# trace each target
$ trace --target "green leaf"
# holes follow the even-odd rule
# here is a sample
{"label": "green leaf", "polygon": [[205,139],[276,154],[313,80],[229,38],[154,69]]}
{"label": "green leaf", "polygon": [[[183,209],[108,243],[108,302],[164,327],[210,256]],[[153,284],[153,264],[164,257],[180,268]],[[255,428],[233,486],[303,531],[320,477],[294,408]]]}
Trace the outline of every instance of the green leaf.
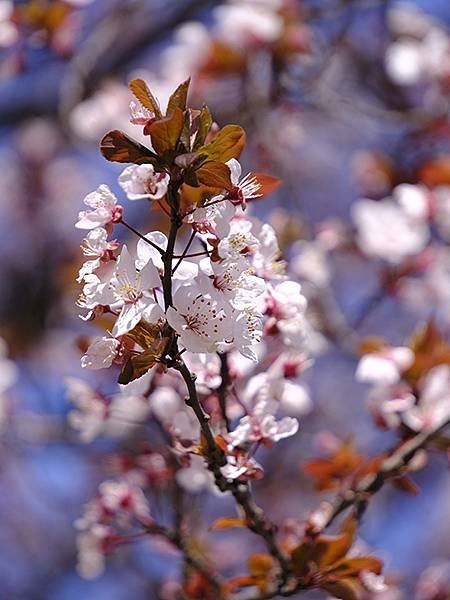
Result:
{"label": "green leaf", "polygon": [[129,88],[134,95],[137,99],[142,105],[144,107],[154,113],[157,118],[162,118],[162,114],[157,100],[153,95],[146,83],[146,82],[141,79],[133,79],[129,84]]}
{"label": "green leaf", "polygon": [[210,160],[226,162],[232,158],[238,158],[240,155],[245,144],[245,132],[239,125],[227,125],[219,131],[217,135],[212,142],[197,149],[199,153],[203,153],[207,155]]}
{"label": "green leaf", "polygon": [[200,166],[196,171],[196,175],[199,182],[200,183],[209,187],[226,189],[227,190],[232,190],[234,186],[231,181],[231,173],[229,167],[224,163],[216,161],[207,161]]}
{"label": "green leaf", "polygon": [[119,130],[113,130],[106,134],[101,141],[100,146],[101,153],[107,160],[122,163],[133,163],[138,164],[151,163],[155,165],[159,164],[158,157],[149,149],[134,140]]}
{"label": "green leaf", "polygon": [[187,98],[190,82],[190,77],[187,80],[180,84],[177,88],[172,94],[169,99],[167,107],[166,114],[169,115],[177,108],[181,109],[182,111],[186,110]]}
{"label": "green leaf", "polygon": [[177,107],[174,112],[169,116],[153,122],[148,128],[148,133],[150,134],[152,142],[152,146],[159,156],[163,156],[166,152],[175,150],[183,128],[184,120],[183,111]]}

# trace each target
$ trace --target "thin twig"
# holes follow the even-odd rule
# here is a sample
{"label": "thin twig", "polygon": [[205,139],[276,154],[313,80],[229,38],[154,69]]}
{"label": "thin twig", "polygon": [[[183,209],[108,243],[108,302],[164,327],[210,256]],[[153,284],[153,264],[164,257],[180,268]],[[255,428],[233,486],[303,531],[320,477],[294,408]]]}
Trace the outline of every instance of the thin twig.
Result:
{"label": "thin twig", "polygon": [[121,219],[120,223],[136,235],[141,239],[146,242],[150,245],[162,255],[160,256],[164,256],[164,250],[162,249],[156,244],[147,238],[130,225]]}
{"label": "thin twig", "polygon": [[179,257],[175,255],[174,254],[174,258],[179,258],[179,259],[175,266],[172,270],[172,275],[174,274],[181,263],[186,256],[188,251],[194,240],[196,233],[195,231],[192,231],[188,242],[183,252]]}

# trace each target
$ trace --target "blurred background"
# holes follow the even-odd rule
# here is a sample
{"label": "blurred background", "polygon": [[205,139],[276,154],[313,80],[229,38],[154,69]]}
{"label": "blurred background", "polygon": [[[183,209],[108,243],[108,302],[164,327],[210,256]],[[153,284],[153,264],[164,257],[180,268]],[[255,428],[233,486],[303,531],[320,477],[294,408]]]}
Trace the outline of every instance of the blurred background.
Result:
{"label": "blurred background", "polygon": [[[447,0],[397,1],[389,0],[265,0],[217,2],[205,0],[0,0],[0,334],[6,342],[0,365],[0,599],[107,600],[165,598],[160,586],[177,571],[177,559],[144,542],[124,549],[110,558],[105,574],[95,581],[85,581],[77,575],[74,521],[110,469],[108,455],[130,441],[101,440],[84,446],[65,422],[70,405],[65,393],[64,376],[80,376],[78,339],[96,328],[79,320],[75,301],[80,291],[75,281],[82,258],[79,247],[82,235],[73,226],[85,195],[104,182],[120,197],[117,182],[120,166],[105,162],[97,145],[105,131],[118,128],[137,136],[129,122],[127,82],[134,77],[145,78],[162,104],[181,81],[192,75],[191,105],[198,107],[207,102],[219,124],[238,123],[248,131],[248,146],[242,158],[244,170],[266,171],[283,179],[283,186],[268,200],[253,205],[253,213],[271,221],[286,248],[302,239],[310,250],[315,234],[331,223],[351,229],[350,207],[359,197],[384,198],[397,183],[427,181],[450,184],[450,6]],[[326,430],[341,438],[355,436],[358,449],[369,453],[390,446],[390,433],[376,431],[364,401],[364,387],[353,380],[357,359],[339,343],[339,329],[354,322],[360,335],[385,335],[393,344],[403,344],[419,321],[429,316],[432,305],[411,308],[393,296],[371,302],[378,286],[377,267],[349,248],[328,256],[325,268],[319,255],[311,273],[298,265],[298,275],[311,289],[312,304],[320,291],[334,323],[317,318],[322,337],[315,363],[306,374],[314,410],[302,419],[301,432],[266,457],[266,478],[256,486],[258,497],[274,517],[300,516],[317,503],[311,485],[298,466],[315,453]],[[361,533],[364,543],[381,555],[396,589],[389,598],[410,600],[422,572],[431,566],[446,573],[450,538],[450,484],[445,456],[439,456],[415,478],[423,492],[415,498],[390,489],[382,491],[369,510]],[[155,226],[156,214],[143,217],[140,203],[126,204],[127,220],[144,232]],[[236,550],[232,537],[223,534],[214,541],[228,561]],[[107,373],[90,376],[96,385],[110,385]],[[203,499],[214,513],[218,499]],[[441,283],[450,290],[450,277]],[[322,591],[309,597],[325,598]]]}

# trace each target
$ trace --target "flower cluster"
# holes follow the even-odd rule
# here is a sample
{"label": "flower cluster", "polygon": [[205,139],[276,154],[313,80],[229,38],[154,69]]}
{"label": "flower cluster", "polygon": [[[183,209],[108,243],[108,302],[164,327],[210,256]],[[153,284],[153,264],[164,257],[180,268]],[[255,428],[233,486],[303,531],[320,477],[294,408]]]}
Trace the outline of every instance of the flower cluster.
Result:
{"label": "flower cluster", "polygon": [[[154,419],[167,434],[176,456],[175,482],[189,492],[212,489],[263,477],[263,469],[253,457],[259,445],[269,446],[298,432],[297,417],[311,410],[311,400],[300,375],[311,362],[308,358],[306,302],[299,284],[288,279],[274,229],[249,214],[247,205],[278,187],[277,179],[255,173],[242,177],[238,157],[245,141],[242,129],[231,125],[217,131],[207,108],[195,112],[185,107],[189,81],[181,85],[171,97],[165,117],[156,99],[140,79],[129,84],[136,98],[131,105],[131,121],[149,135],[153,146],[147,148],[117,130],[105,135],[101,148],[107,159],[130,163],[117,180],[129,200],[141,200],[171,216],[169,235],[157,230],[141,234],[124,220],[124,207],[105,184],[85,197],[86,210],[80,212],[76,228],[89,230],[81,248],[88,259],[81,267],[78,280],[84,286],[77,305],[84,310],[84,321],[109,320],[108,332],[92,340],[80,362],[85,369],[120,368],[120,393],[107,396],[75,377],[67,380],[69,397],[77,408],[68,417],[85,443],[103,434],[124,436],[139,425]],[[93,517],[83,521],[80,542],[83,555],[109,547],[111,536],[110,525],[103,520],[105,501],[103,493],[87,511]],[[204,437],[206,427],[197,417],[207,411],[214,442],[222,456],[219,474],[213,475]],[[109,237],[120,223],[138,236],[136,245],[122,245]],[[190,123],[191,134],[184,135],[184,122]],[[188,387],[195,377],[195,399]],[[192,397],[185,403],[186,383]],[[125,501],[128,512],[137,503]]]}
{"label": "flower cluster", "polygon": [[450,366],[448,362],[447,345],[432,323],[430,323],[413,338],[410,347],[391,347],[380,341],[366,354],[360,360],[356,373],[357,380],[371,385],[368,395],[368,403],[377,423],[386,428],[398,428],[401,424],[416,432],[438,429],[450,419]]}

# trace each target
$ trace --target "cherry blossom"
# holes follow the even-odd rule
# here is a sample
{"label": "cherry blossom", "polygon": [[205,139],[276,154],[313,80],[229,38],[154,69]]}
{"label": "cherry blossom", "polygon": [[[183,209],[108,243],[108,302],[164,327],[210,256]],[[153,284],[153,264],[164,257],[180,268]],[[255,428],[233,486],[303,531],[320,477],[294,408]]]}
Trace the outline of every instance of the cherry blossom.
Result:
{"label": "cherry blossom", "polygon": [[358,242],[363,252],[370,256],[382,259],[393,264],[398,264],[407,257],[419,253],[425,246],[429,237],[429,231],[427,223],[421,218],[413,217],[397,202],[389,198],[381,201],[374,201],[366,199],[356,202],[352,208],[352,214],[357,230]]}
{"label": "cherry blossom", "polygon": [[114,531],[106,525],[96,524],[89,529],[81,532],[77,536],[78,561],[77,568],[79,575],[86,579],[95,579],[103,572],[105,563],[105,554],[111,541],[115,539]]}
{"label": "cherry blossom", "polygon": [[118,247],[119,245],[116,240],[110,241],[107,240],[108,235],[106,230],[101,226],[90,231],[84,240],[81,247],[84,255],[92,258],[84,263],[79,272],[78,283],[84,280],[86,276],[91,274],[99,268],[102,264],[112,259],[113,253]]}
{"label": "cherry blossom", "polygon": [[392,386],[377,385],[370,390],[367,396],[367,403],[376,423],[384,428],[393,429],[398,428],[402,421],[402,415],[413,406],[415,402],[415,398],[410,387],[406,384],[403,383]]}
{"label": "cherry blossom", "polygon": [[199,282],[199,286],[205,294],[209,294],[218,300],[225,300],[231,304],[231,306],[237,310],[244,310],[255,306],[256,299],[265,292],[266,286],[265,281],[261,278],[255,276],[247,261],[242,257],[235,260],[231,260],[214,263],[210,263],[205,267],[204,263],[199,266],[204,270],[200,273]]}
{"label": "cherry blossom", "polygon": [[203,206],[197,208],[185,217],[185,221],[192,224],[194,230],[202,234],[212,234],[220,238],[227,236],[230,230],[230,222],[236,211],[232,203],[223,196],[215,196]]}
{"label": "cherry blossom", "polygon": [[[94,390],[87,382],[69,376],[65,381],[69,400],[75,405],[76,409],[70,412],[68,418],[69,424],[78,431],[81,441],[88,443],[100,435],[106,434],[113,437],[124,437],[137,426],[147,418],[150,412],[150,406],[148,401],[142,394],[134,382],[126,386],[121,386],[121,391],[107,398]],[[153,374],[150,372],[141,379],[146,388],[148,388],[149,375]]]}
{"label": "cherry blossom", "polygon": [[117,319],[112,332],[114,336],[119,336],[133,329],[142,318],[150,322],[156,322],[164,314],[155,299],[152,289],[159,287],[161,283],[159,273],[151,260],[138,272],[136,268],[135,262],[131,257],[125,244],[118,259],[114,275],[110,282],[109,287],[113,295],[112,304],[116,307],[121,307],[121,311]]}
{"label": "cherry blossom", "polygon": [[282,19],[273,8],[259,3],[251,2],[243,2],[224,5],[216,8],[214,12],[218,34],[224,41],[231,45],[239,48],[260,43],[272,43],[281,35],[283,24]]}
{"label": "cherry blossom", "polygon": [[188,465],[178,470],[176,474],[176,480],[181,487],[188,492],[194,494],[206,490],[211,490],[214,485],[214,480],[211,472],[206,467],[204,459],[202,457],[194,455],[190,455]]}
{"label": "cherry blossom", "polygon": [[244,220],[234,220],[231,224],[231,228],[230,233],[219,242],[218,247],[218,254],[224,259],[235,259],[252,252],[258,247],[259,243],[258,239],[251,233],[251,223]]}
{"label": "cherry blossom", "polygon": [[7,345],[5,341],[0,337],[0,394],[1,394],[13,385],[17,379],[18,375],[18,369],[15,363],[11,360],[7,358]]}
{"label": "cherry blossom", "polygon": [[69,423],[74,429],[78,430],[82,441],[87,443],[93,440],[101,431],[108,411],[107,404],[104,399],[93,390],[90,385],[83,381],[69,376],[65,381],[68,397],[69,399],[77,408],[69,413],[68,418]]}
{"label": "cherry blossom", "polygon": [[107,226],[119,221],[122,216],[123,208],[117,204],[117,198],[111,191],[108,186],[103,184],[99,186],[97,190],[87,195],[84,200],[85,204],[93,210],[81,211],[78,216],[78,220],[75,226],[80,229],[94,229],[100,226]]}
{"label": "cherry blossom", "polygon": [[242,171],[240,163],[235,159],[231,159],[226,163],[229,168],[231,175],[231,181],[234,186],[233,190],[229,193],[227,197],[234,205],[239,205],[245,210],[247,201],[261,197],[263,193],[259,193],[262,187],[257,178],[249,172],[242,180],[240,179]]}
{"label": "cherry blossom", "polygon": [[227,479],[231,480],[240,479],[238,480],[259,479],[263,478],[263,467],[253,458],[249,458],[245,452],[241,452],[237,449],[233,449],[231,453],[227,454],[227,464],[221,467],[221,472]]}
{"label": "cherry blossom", "polygon": [[447,76],[450,69],[449,64],[450,46],[447,34],[433,19],[422,13],[414,6],[400,4],[389,11],[389,22],[394,32],[399,34],[397,39],[389,45],[385,58],[386,69],[389,75],[397,84],[405,86],[417,85],[424,82],[430,82],[435,78],[439,79]]}
{"label": "cherry blossom", "polygon": [[163,172],[156,172],[152,164],[143,164],[141,165],[132,165],[124,169],[118,180],[120,185],[130,200],[136,200],[148,198],[154,200],[158,200],[164,197],[167,192],[168,184],[170,178],[168,174]]}
{"label": "cherry blossom", "polygon": [[106,510],[110,513],[115,514],[122,511],[130,514],[134,516],[142,522],[149,522],[150,518],[150,512],[148,504],[141,489],[131,486],[126,481],[115,481],[109,480],[101,483],[99,487],[99,501]]}
{"label": "cherry blossom", "polygon": [[154,113],[142,106],[140,102],[131,101],[129,105],[130,117],[130,122],[133,124],[146,126],[155,116]]}
{"label": "cherry blossom", "polygon": [[447,365],[439,365],[430,370],[422,382],[420,394],[417,404],[405,411],[402,416],[402,419],[408,427],[416,431],[426,431],[444,424],[450,417],[450,367]]}
{"label": "cherry blossom", "polygon": [[107,368],[111,366],[116,356],[120,344],[119,341],[111,337],[99,337],[92,342],[81,360],[81,367],[96,370],[98,369]]}
{"label": "cherry blossom", "polygon": [[290,417],[285,417],[278,421],[275,418],[272,413],[275,406],[272,402],[263,400],[259,402],[254,408],[251,414],[242,418],[237,428],[229,434],[233,446],[237,446],[249,442],[261,442],[266,444],[279,441],[296,433],[299,425],[297,419]]}
{"label": "cherry blossom", "polygon": [[362,382],[383,385],[389,385],[397,383],[401,379],[401,374],[409,368],[414,363],[414,352],[410,349],[406,347],[386,347],[377,352],[364,355],[359,362],[355,375],[356,379]]}
{"label": "cherry blossom", "polygon": [[174,307],[169,307],[166,313],[167,320],[180,337],[180,343],[187,349],[193,352],[211,352],[217,349],[220,342],[225,341],[227,330],[225,321],[226,315],[223,306],[216,301],[203,295],[200,290],[194,286],[181,286],[174,295]]}

